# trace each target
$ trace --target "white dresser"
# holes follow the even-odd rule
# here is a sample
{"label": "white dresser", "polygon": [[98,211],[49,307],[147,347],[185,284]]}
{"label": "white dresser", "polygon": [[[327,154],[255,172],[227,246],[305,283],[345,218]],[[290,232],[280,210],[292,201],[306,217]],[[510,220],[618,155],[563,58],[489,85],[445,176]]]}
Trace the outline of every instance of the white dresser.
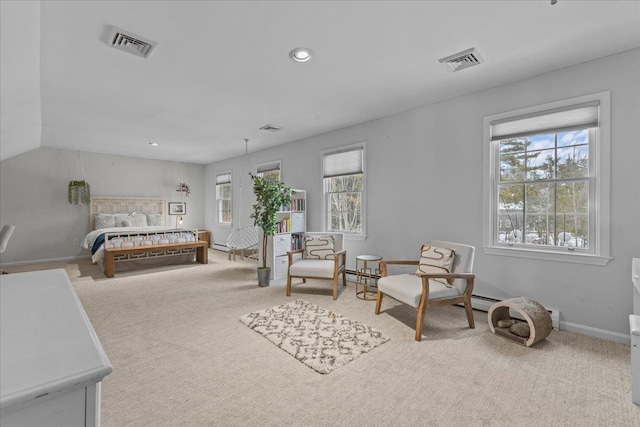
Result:
{"label": "white dresser", "polygon": [[100,381],[112,371],[112,367],[64,269],[58,269],[5,275],[0,276],[0,423],[1,427],[28,426],[72,427],[77,426],[98,426],[100,413]]}
{"label": "white dresser", "polygon": [[640,258],[633,258],[632,261],[633,305],[634,312],[629,316],[631,337],[631,362],[632,384],[632,400],[636,405],[640,405]]}

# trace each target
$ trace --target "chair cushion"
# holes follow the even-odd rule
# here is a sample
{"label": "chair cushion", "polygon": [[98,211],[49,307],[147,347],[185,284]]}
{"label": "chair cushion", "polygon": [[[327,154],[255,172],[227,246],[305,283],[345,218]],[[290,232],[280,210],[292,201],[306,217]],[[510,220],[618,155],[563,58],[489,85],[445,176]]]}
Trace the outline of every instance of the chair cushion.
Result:
{"label": "chair cushion", "polygon": [[334,278],[334,266],[335,264],[333,260],[302,259],[293,263],[289,269],[289,276],[304,277],[329,278]]}
{"label": "chair cushion", "polygon": [[303,258],[306,259],[327,260],[328,259],[333,260],[334,250],[334,237],[331,235],[326,235],[322,236],[305,236],[304,240],[305,244],[305,250],[304,248]]}
{"label": "chair cushion", "polygon": [[[378,290],[391,297],[397,300],[417,308],[419,305],[422,292],[422,279],[418,276],[414,274],[399,274],[380,278],[378,281]],[[434,280],[429,280],[429,294],[428,299],[431,300],[442,298],[452,297],[460,295],[460,290],[456,287],[449,287],[441,283]]]}
{"label": "chair cushion", "polygon": [[[452,268],[455,258],[455,253],[452,249],[442,248],[424,244],[421,248],[421,256],[416,274],[424,273],[422,274],[451,273]],[[432,279],[449,287],[451,286],[446,279]]]}

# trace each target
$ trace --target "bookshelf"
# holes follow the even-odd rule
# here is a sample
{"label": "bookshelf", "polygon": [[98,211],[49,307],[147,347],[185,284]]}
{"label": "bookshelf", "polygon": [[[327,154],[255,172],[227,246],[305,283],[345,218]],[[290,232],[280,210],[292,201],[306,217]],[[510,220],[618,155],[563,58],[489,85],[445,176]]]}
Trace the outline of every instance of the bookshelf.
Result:
{"label": "bookshelf", "polygon": [[280,211],[277,213],[278,225],[275,236],[269,238],[268,243],[269,249],[268,253],[267,266],[271,267],[272,279],[281,279],[287,276],[288,261],[287,252],[291,250],[298,249],[303,247],[304,237],[306,230],[306,190],[292,189],[291,202],[288,206],[282,206]]}

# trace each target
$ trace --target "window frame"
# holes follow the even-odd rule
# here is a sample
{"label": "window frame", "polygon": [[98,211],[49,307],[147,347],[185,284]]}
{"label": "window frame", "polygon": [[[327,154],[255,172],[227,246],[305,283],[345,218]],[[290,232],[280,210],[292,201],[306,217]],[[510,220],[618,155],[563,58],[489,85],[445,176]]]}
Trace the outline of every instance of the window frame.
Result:
{"label": "window frame", "polygon": [[[483,193],[483,249],[486,254],[605,266],[611,258],[610,253],[610,91],[596,93],[488,116],[483,118],[483,174],[484,178]],[[590,132],[590,139],[593,134],[596,140],[589,142],[589,181],[590,185],[589,198],[590,242],[590,248],[586,250],[579,250],[565,246],[544,246],[539,248],[529,245],[501,243],[497,242],[498,213],[498,205],[497,201],[499,180],[498,173],[500,167],[499,158],[499,141],[491,141],[491,129],[492,123],[514,119],[520,116],[543,114],[552,110],[565,109],[595,101],[599,102],[599,126]]]}
{"label": "window frame", "polygon": [[[352,240],[365,241],[367,237],[367,216],[366,212],[367,200],[367,191],[366,152],[366,141],[357,143],[328,149],[321,151],[320,166],[320,173],[322,201],[322,232],[338,232],[344,234],[345,239]],[[357,150],[362,150],[362,194],[360,218],[361,218],[361,232],[353,232],[337,230],[329,230],[329,223],[330,215],[328,211],[329,205],[329,194],[327,191],[327,178],[324,177],[324,165],[325,157],[328,155]]]}
{"label": "window frame", "polygon": [[[216,182],[215,186],[216,190],[215,202],[216,216],[216,224],[222,226],[231,226],[233,219],[233,175],[231,170],[216,173]],[[228,222],[222,220],[221,215],[220,200],[226,200],[219,197],[219,185],[230,185],[230,195],[229,199],[230,213],[231,220]],[[218,177],[229,175],[229,183],[218,183]]]}

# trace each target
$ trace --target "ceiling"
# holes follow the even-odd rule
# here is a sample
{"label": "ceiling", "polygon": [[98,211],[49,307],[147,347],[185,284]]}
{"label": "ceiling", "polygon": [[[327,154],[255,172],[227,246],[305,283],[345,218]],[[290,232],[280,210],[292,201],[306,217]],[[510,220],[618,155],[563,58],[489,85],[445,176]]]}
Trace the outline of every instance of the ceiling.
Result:
{"label": "ceiling", "polygon": [[[1,0],[1,159],[8,158],[40,146],[101,153],[206,164],[244,154],[246,137],[252,152],[489,88],[605,56],[640,47],[640,2],[636,1],[549,1],[209,1],[62,1],[16,2]],[[104,40],[111,24],[159,43],[147,60],[107,46]],[[452,73],[437,60],[475,46],[485,62],[475,67]],[[316,55],[307,63],[293,63],[288,56],[290,49],[308,46]],[[279,133],[267,133],[258,129],[268,123],[284,128]]]}

